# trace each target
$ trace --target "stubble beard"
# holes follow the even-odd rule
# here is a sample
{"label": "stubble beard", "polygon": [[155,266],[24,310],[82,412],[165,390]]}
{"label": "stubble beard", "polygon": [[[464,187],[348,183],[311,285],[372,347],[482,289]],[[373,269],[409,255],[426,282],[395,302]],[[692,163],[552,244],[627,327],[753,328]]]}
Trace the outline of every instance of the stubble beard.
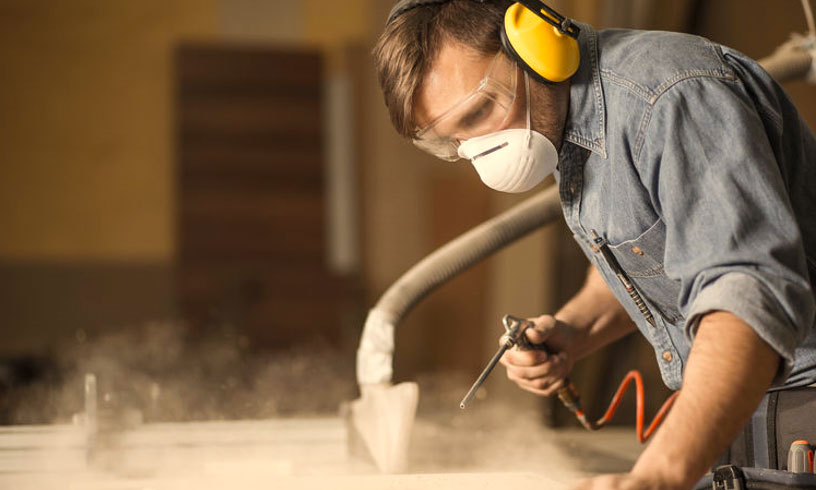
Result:
{"label": "stubble beard", "polygon": [[552,141],[555,147],[560,151],[569,103],[569,80],[558,84],[547,84],[531,79],[530,84],[531,90],[530,111],[532,129],[542,134]]}

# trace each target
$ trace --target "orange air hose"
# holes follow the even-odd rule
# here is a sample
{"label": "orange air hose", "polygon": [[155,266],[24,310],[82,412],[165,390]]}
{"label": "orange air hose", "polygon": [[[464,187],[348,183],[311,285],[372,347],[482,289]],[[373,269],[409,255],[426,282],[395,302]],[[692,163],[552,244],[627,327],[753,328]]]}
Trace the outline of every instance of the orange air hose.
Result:
{"label": "orange air hose", "polygon": [[595,422],[590,421],[581,406],[579,397],[575,388],[570,382],[566,380],[566,386],[558,390],[558,396],[567,408],[574,413],[581,424],[590,431],[599,430],[611,420],[620,404],[622,398],[630,384],[634,381],[636,392],[636,427],[638,440],[642,443],[649,439],[655,430],[662,422],[679,393],[679,391],[672,394],[664,403],[653,419],[645,434],[643,430],[644,424],[644,388],[641,373],[636,370],[632,370],[627,373],[613,397],[607,410],[603,416]]}

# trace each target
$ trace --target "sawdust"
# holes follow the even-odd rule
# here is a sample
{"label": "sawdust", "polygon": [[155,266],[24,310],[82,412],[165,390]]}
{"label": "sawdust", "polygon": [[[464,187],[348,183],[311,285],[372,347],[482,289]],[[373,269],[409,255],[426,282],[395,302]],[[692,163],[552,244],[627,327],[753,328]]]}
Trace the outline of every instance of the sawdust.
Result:
{"label": "sawdust", "polygon": [[[385,488],[490,488],[511,483],[518,488],[560,488],[589,471],[625,471],[635,459],[636,451],[620,456],[585,450],[592,445],[542,426],[540,412],[505,403],[499,398],[483,398],[462,412],[457,403],[472,380],[472,373],[426,375],[420,378],[419,418],[413,428],[403,476],[379,477],[373,463],[349,455],[346,428],[337,414],[339,404],[355,397],[353,354],[317,343],[298,350],[269,354],[251,352],[239,336],[228,330],[191,341],[178,324],[156,323],[113,334],[79,341],[60,352],[56,362],[63,375],[17,394],[15,421],[66,424],[37,428],[31,433],[49,435],[23,445],[30,449],[19,456],[15,475],[0,473],[0,488],[210,489],[219,488]],[[98,373],[101,436],[90,454],[81,421],[73,416],[83,411],[83,379],[86,372]],[[602,441],[605,447],[621,446],[615,438]],[[587,468],[587,462],[605,462],[603,467]],[[0,433],[0,445],[9,437]]]}
{"label": "sawdust", "polygon": [[244,338],[228,326],[203,336],[189,337],[182,325],[171,322],[159,322],[99,335],[95,338],[79,337],[75,343],[63,346],[54,354],[55,371],[59,374],[11,391],[4,395],[5,424],[67,423],[84,408],[83,387],[85,373],[95,373],[99,384],[100,410],[123,423],[134,418],[147,422],[236,419],[253,419],[310,414],[335,414],[340,403],[353,397],[356,391],[353,375],[353,354],[314,339],[308,345],[283,351],[253,352]]}

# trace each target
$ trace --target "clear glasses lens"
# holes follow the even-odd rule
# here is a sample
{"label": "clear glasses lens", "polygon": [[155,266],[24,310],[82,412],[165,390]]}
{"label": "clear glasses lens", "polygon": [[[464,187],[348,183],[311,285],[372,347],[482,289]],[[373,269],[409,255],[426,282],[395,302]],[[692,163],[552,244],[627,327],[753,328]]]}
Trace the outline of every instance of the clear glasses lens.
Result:
{"label": "clear glasses lens", "polygon": [[421,149],[444,160],[453,161],[459,159],[458,152],[459,142],[464,140],[493,132],[501,128],[507,119],[515,99],[517,72],[517,67],[500,52],[494,59],[485,77],[474,91],[416,134],[414,144]]}
{"label": "clear glasses lens", "polygon": [[415,146],[422,150],[443,160],[450,161],[455,161],[459,159],[458,152],[458,145],[453,144],[449,141],[441,140],[426,140],[414,139],[413,142]]}

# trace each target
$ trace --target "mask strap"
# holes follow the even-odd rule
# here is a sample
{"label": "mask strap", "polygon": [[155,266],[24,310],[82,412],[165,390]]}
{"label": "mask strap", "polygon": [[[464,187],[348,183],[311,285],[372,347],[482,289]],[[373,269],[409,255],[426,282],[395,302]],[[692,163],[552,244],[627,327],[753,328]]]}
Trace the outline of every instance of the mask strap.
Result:
{"label": "mask strap", "polygon": [[530,146],[532,137],[531,116],[531,102],[530,88],[529,77],[526,71],[524,72],[525,84],[526,106],[526,123],[527,133],[525,141],[528,147]]}

